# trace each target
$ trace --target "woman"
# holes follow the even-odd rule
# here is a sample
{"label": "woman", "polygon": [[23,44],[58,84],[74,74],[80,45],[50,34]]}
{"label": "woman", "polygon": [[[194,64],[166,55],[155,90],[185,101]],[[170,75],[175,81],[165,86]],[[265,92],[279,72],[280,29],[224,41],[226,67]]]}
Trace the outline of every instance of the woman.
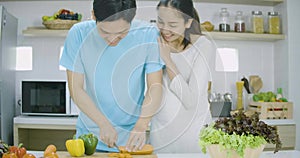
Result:
{"label": "woman", "polygon": [[155,148],[156,152],[160,153],[165,152],[171,153],[178,152],[201,152],[198,143],[198,137],[200,129],[206,124],[211,121],[211,117],[207,95],[208,82],[211,78],[208,64],[208,60],[215,50],[211,42],[201,33],[198,16],[194,8],[192,0],[161,0],[158,5],[157,9],[158,13],[157,25],[160,30],[160,55],[166,65],[163,78],[164,82],[164,98],[160,109],[151,122],[150,142]]}

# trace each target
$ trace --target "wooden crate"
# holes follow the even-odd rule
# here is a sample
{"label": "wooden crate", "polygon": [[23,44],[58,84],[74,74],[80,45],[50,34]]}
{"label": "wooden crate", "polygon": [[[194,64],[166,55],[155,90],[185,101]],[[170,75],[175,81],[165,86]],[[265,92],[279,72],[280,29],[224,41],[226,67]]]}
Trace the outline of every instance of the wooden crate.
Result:
{"label": "wooden crate", "polygon": [[250,102],[248,106],[248,110],[250,110],[255,111],[260,113],[259,117],[261,118],[259,119],[292,119],[293,117],[293,103],[291,102]]}

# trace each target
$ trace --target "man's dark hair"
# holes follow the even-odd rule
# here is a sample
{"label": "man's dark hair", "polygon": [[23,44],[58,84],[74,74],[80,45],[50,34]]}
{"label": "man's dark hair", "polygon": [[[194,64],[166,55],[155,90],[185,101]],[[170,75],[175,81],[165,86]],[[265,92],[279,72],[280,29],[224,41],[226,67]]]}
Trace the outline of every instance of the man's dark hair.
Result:
{"label": "man's dark hair", "polygon": [[94,0],[93,5],[94,14],[96,18],[96,21],[113,21],[121,19],[121,18],[130,23],[136,14],[136,0]]}

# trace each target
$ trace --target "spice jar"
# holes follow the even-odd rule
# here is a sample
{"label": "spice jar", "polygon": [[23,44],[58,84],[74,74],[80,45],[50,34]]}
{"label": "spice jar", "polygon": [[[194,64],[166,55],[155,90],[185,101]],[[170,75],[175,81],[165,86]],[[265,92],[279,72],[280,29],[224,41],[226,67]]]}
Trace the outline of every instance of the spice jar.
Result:
{"label": "spice jar", "polygon": [[245,32],[245,24],[244,20],[243,13],[242,11],[237,11],[234,24],[234,31],[237,32]]}
{"label": "spice jar", "polygon": [[257,34],[264,33],[264,18],[261,11],[252,11],[252,29],[253,33],[259,33]]}
{"label": "spice jar", "polygon": [[219,16],[220,16],[219,31],[222,32],[228,32],[230,31],[229,16],[229,11],[228,13],[227,8],[221,8],[221,11]]}
{"label": "spice jar", "polygon": [[280,32],[280,18],[278,12],[268,12],[268,32],[271,34],[279,34]]}

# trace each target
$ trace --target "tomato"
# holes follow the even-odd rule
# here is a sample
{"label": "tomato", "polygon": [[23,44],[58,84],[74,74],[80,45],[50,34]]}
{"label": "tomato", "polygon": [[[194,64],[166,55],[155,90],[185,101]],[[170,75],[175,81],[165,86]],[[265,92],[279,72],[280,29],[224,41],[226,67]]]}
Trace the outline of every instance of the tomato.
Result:
{"label": "tomato", "polygon": [[26,154],[21,158],[36,158],[35,155],[28,153]]}
{"label": "tomato", "polygon": [[2,158],[18,158],[16,154],[14,153],[4,153],[2,156]]}

